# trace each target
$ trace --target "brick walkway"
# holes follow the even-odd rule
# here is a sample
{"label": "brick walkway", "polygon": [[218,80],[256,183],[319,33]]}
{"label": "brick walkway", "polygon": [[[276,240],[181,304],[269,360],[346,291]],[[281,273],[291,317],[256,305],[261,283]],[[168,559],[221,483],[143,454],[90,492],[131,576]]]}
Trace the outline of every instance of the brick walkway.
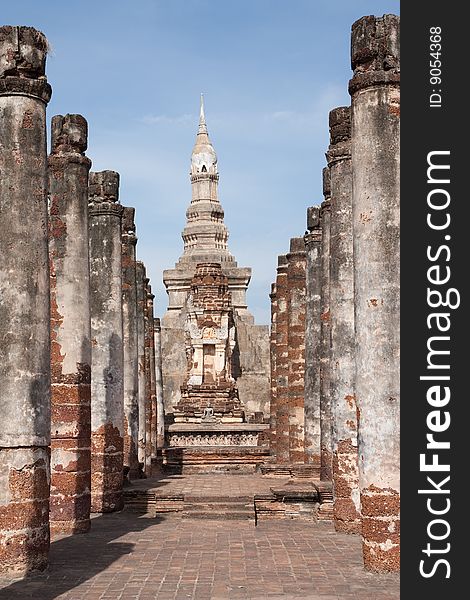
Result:
{"label": "brick walkway", "polygon": [[280,486],[290,480],[286,477],[266,477],[258,474],[246,475],[172,475],[134,481],[128,489],[144,489],[155,490],[158,495],[183,494],[190,497],[226,496],[237,497],[252,497],[256,494],[267,493],[272,486]]}
{"label": "brick walkway", "polygon": [[118,514],[94,517],[91,532],[85,535],[63,537],[51,545],[51,566],[46,574],[9,584],[0,581],[0,599],[5,600],[66,600],[154,600],[214,600],[219,599],[282,600],[296,598],[331,600],[395,600],[399,598],[398,577],[394,575],[378,576],[364,572],[361,563],[360,541],[357,537],[335,533],[331,525],[326,523],[312,524],[297,522],[268,522],[255,527],[249,522],[196,521],[175,517],[151,519],[125,511]]}

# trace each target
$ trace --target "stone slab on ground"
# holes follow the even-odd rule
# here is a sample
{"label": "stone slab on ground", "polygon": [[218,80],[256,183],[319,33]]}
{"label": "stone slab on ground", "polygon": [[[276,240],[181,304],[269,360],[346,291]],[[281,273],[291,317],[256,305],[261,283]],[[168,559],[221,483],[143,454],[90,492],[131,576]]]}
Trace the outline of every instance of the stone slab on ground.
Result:
{"label": "stone slab on ground", "polygon": [[149,519],[123,510],[123,512],[93,517],[91,533],[78,536],[68,536],[51,543],[50,569],[44,574],[12,583],[0,579],[0,600],[184,600],[287,600],[295,598],[326,600],[399,600],[399,580],[397,575],[375,575],[363,571],[360,537],[335,532],[331,524],[323,523],[316,524],[268,522],[256,527],[247,522],[208,521],[173,518]]}

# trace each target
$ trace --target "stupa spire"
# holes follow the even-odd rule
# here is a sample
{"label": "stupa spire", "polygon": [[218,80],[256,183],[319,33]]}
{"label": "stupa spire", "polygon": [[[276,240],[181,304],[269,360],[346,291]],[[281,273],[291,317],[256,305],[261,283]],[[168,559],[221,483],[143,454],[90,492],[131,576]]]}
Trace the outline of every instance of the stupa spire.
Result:
{"label": "stupa spire", "polygon": [[190,177],[192,189],[192,199],[186,213],[187,220],[182,235],[184,243],[184,251],[180,261],[197,263],[204,262],[214,262],[235,264],[234,259],[227,248],[228,231],[224,223],[224,212],[218,198],[218,184],[219,176],[217,166],[217,156],[208,134],[204,106],[204,97],[201,93],[199,121],[195,144],[192,152],[191,159]]}
{"label": "stupa spire", "polygon": [[204,97],[203,93],[201,93],[200,98],[200,115],[199,122],[198,135],[201,134],[208,134],[207,127],[205,119],[204,106]]}

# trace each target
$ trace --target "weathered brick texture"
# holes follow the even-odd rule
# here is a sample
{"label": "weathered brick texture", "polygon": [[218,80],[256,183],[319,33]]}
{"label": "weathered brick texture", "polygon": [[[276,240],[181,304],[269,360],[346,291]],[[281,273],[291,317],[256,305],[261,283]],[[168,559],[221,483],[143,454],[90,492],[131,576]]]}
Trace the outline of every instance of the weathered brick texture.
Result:
{"label": "weathered brick texture", "polygon": [[303,237],[290,239],[290,250],[287,256],[288,265],[287,270],[288,305],[288,361],[289,365],[288,382],[289,426],[289,463],[305,463],[304,436],[304,384],[305,362],[305,314],[306,292],[306,255]]}

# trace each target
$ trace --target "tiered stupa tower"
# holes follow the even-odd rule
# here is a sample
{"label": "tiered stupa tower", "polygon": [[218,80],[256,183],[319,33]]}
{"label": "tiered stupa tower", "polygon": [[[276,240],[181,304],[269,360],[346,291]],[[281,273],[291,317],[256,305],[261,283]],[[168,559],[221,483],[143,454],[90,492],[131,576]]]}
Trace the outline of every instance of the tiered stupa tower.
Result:
{"label": "tiered stupa tower", "polygon": [[186,224],[182,233],[184,250],[174,269],[164,271],[163,279],[169,296],[169,305],[165,321],[170,322],[173,316],[177,317],[184,305],[190,289],[191,281],[198,263],[220,263],[225,274],[228,278],[233,307],[237,310],[239,316],[248,322],[254,323],[252,315],[247,311],[246,293],[251,277],[251,269],[238,267],[235,259],[228,249],[229,232],[224,222],[224,211],[218,197],[218,184],[219,178],[216,153],[210,140],[205,118],[203,96],[201,95],[200,115],[197,135],[191,158],[190,178],[192,189],[192,200],[186,212]]}
{"label": "tiered stupa tower", "polygon": [[258,445],[258,432],[264,430],[269,413],[270,384],[269,379],[269,326],[257,326],[247,307],[246,294],[251,277],[251,268],[238,266],[228,247],[229,232],[224,222],[224,211],[218,197],[219,176],[216,153],[209,137],[201,94],[200,116],[196,140],[191,157],[190,178],[193,196],[186,212],[186,224],[182,233],[184,249],[174,269],[164,270],[163,279],[169,298],[168,309],[162,320],[162,364],[165,412],[167,419],[166,438],[169,445],[211,446],[216,453],[218,446]]}

